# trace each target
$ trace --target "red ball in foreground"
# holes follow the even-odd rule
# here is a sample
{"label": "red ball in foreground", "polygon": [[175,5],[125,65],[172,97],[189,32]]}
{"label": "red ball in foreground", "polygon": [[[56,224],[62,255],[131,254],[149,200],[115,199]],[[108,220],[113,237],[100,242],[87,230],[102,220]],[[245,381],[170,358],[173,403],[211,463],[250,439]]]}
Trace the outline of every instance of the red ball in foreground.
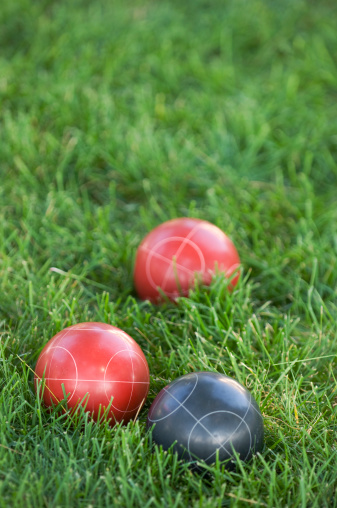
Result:
{"label": "red ball in foreground", "polygon": [[215,272],[223,272],[228,278],[233,277],[229,286],[233,287],[238,283],[239,273],[235,274],[240,265],[240,260],[236,248],[226,234],[216,226],[206,221],[192,218],[178,218],[166,222],[153,229],[142,241],[137,251],[134,272],[134,282],[137,292],[141,299],[157,302],[162,299],[162,292],[173,301],[179,296],[187,296],[190,288],[194,286],[196,276],[204,285],[209,285]]}
{"label": "red ball in foreground", "polygon": [[106,323],[87,322],[68,327],[57,334],[48,342],[41,352],[35,368],[35,389],[39,386],[38,380],[44,379],[43,400],[47,407],[56,404],[64,399],[64,392],[67,396],[67,404],[68,408],[76,409],[80,403],[89,411],[95,420],[102,415],[104,410],[110,405],[109,416],[112,425],[123,420],[124,424],[137,415],[146,399],[149,388],[149,371],[146,359],[139,345],[125,332]]}

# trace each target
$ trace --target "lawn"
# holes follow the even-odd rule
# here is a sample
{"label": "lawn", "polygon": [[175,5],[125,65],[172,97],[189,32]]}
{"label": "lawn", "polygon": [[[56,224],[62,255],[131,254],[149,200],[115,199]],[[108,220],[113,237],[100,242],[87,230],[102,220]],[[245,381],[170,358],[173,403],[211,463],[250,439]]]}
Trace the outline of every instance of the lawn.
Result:
{"label": "lawn", "polygon": [[[273,0],[90,0],[1,0],[0,19],[0,507],[205,507],[337,507],[336,390],[337,321],[337,30],[337,9],[334,1]],[[105,421],[97,425],[84,413],[74,422],[64,412],[47,411],[34,391],[33,372],[39,355],[46,342],[64,327],[87,321],[105,322],[121,328],[137,341],[147,358],[151,376],[149,396],[136,421],[112,427]],[[197,371],[221,372],[238,380],[254,395],[265,420],[265,449],[248,463],[238,460],[235,470],[229,471],[218,461],[203,474],[195,473],[173,453],[155,445],[146,424],[148,410],[159,391],[178,376]],[[186,216],[200,218],[219,226],[233,241],[242,261],[242,277],[231,293],[223,277],[216,275],[210,287],[197,287],[188,297],[158,305],[138,299],[133,282],[133,269],[137,248],[145,234],[165,220]]]}

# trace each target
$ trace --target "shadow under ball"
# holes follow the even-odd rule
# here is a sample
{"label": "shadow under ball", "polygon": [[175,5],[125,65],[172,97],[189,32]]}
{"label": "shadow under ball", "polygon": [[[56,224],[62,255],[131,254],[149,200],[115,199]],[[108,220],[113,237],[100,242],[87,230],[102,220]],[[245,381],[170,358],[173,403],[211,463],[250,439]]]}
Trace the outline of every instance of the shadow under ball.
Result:
{"label": "shadow under ball", "polygon": [[153,427],[152,434],[154,441],[166,451],[174,444],[173,451],[177,452],[179,458],[189,462],[197,460],[202,461],[209,465],[215,462],[217,453],[221,462],[233,458],[233,448],[239,455],[241,460],[249,461],[254,454],[262,450],[264,439],[263,417],[255,400],[247,389],[234,379],[218,373],[208,372],[195,372],[178,378],[161,390],[153,402],[148,413],[147,428]]}

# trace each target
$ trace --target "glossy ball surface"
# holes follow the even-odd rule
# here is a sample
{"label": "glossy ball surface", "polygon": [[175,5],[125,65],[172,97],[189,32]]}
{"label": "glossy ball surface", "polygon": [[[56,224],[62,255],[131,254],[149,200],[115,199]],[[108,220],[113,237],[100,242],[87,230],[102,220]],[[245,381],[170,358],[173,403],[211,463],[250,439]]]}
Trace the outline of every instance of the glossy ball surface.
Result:
{"label": "glossy ball surface", "polygon": [[169,299],[174,300],[179,296],[187,296],[197,277],[204,285],[209,285],[215,272],[223,272],[229,279],[233,274],[230,286],[234,287],[238,282],[239,274],[233,275],[240,266],[240,260],[236,249],[230,239],[216,226],[206,221],[192,218],[178,218],[166,222],[153,229],[142,241],[137,251],[134,270],[134,282],[137,293],[141,299],[156,302],[161,301],[163,292]]}
{"label": "glossy ball surface", "polygon": [[112,425],[123,420],[125,424],[138,413],[147,396],[149,388],[149,371],[146,359],[139,345],[125,332],[113,326],[103,323],[87,322],[68,327],[57,334],[46,344],[39,356],[35,370],[35,389],[40,384],[36,381],[44,378],[43,400],[46,405],[50,406],[63,400],[66,393],[68,408],[77,408],[80,401],[96,420],[111,403],[109,415]]}
{"label": "glossy ball surface", "polygon": [[[152,435],[155,442],[166,450],[174,444],[173,451],[177,452],[180,459],[190,462],[197,460],[202,461],[209,465],[215,462],[217,451],[221,462],[233,458],[233,449],[240,455],[241,460],[248,461],[254,453],[261,451],[263,447],[264,433],[263,418],[256,402],[249,391],[237,381],[222,374],[210,372],[197,372],[180,377],[161,390],[153,402],[148,413],[147,428],[153,427]],[[232,466],[230,461],[228,467]]]}

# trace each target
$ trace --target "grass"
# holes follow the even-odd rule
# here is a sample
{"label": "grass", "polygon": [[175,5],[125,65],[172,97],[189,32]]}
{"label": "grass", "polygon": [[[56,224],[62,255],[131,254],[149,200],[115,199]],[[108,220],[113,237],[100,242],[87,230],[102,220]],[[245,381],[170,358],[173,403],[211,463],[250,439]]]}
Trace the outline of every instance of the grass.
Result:
{"label": "grass", "polygon": [[[336,113],[337,59],[334,2],[285,1],[280,4],[267,0],[154,1],[50,0],[3,0],[0,15],[0,296],[0,506],[51,507],[67,506],[214,507],[337,507],[336,395],[337,301]],[[122,328],[140,344],[148,360],[151,374],[150,394],[136,422],[124,426],[95,425],[85,413],[74,423],[58,412],[47,412],[34,393],[32,369],[44,344],[62,328],[81,321],[104,321]],[[157,448],[145,426],[147,411],[159,390],[178,376],[196,370],[221,371],[241,381],[257,399],[265,420],[265,450],[247,465],[239,461],[235,471],[229,472],[216,462],[204,477],[193,473],[171,453]],[[132,273],[136,249],[143,236],[161,221],[184,215],[199,217],[216,224],[232,238],[242,259],[243,277],[234,292],[228,293],[224,279],[216,277],[210,288],[198,288],[175,305],[154,306],[138,300],[133,287]]]}

